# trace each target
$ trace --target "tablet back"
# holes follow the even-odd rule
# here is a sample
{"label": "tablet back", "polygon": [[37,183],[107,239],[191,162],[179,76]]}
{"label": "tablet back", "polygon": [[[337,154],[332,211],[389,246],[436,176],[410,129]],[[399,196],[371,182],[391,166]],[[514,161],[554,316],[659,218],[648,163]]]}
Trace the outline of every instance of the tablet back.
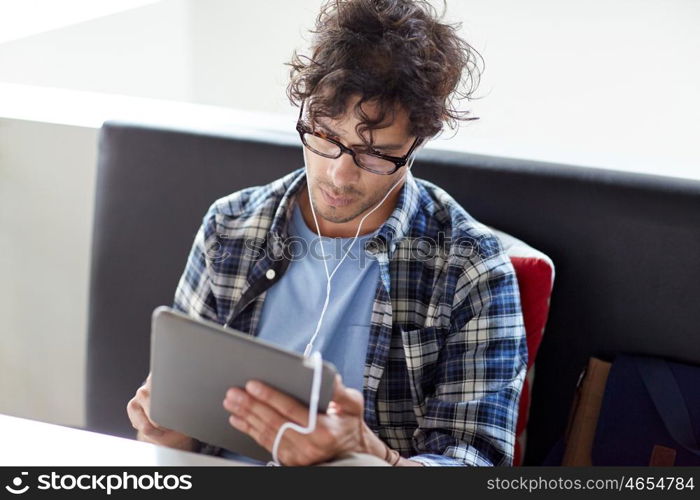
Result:
{"label": "tablet back", "polygon": [[[270,460],[272,455],[247,435],[233,428],[228,421],[230,414],[221,406],[229,387],[243,387],[248,380],[255,379],[288,394],[308,407],[313,373],[313,368],[306,365],[302,355],[281,348],[248,335],[211,322],[195,319],[162,305],[155,310],[152,317],[151,348],[151,371],[152,383],[150,416],[158,425],[178,431],[202,441],[260,460]],[[324,361],[319,399],[319,412],[325,412],[332,396],[335,370],[332,364]]]}

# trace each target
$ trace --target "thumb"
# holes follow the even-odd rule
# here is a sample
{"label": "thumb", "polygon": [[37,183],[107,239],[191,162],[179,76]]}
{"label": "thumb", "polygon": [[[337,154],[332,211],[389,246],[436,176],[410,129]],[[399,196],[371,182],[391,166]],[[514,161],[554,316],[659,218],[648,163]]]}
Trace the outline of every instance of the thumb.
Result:
{"label": "thumb", "polygon": [[363,414],[364,402],[363,397],[361,393],[355,389],[346,387],[342,382],[342,378],[338,373],[335,379],[333,401],[338,410],[346,413],[355,414]]}

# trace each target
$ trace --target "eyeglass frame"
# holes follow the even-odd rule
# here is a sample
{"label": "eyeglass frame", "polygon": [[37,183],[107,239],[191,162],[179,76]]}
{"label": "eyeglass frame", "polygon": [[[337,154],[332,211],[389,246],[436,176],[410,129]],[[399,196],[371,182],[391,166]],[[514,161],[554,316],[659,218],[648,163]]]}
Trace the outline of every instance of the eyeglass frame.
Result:
{"label": "eyeglass frame", "polygon": [[[395,168],[389,172],[378,172],[369,168],[359,164],[356,157],[357,153],[351,148],[347,147],[338,141],[325,134],[315,132],[305,125],[302,121],[302,116],[304,103],[302,101],[296,127],[303,145],[322,157],[336,159],[346,153],[351,155],[354,163],[357,167],[378,175],[392,175],[402,167],[407,164],[411,155],[424,138],[419,136],[416,137],[407,153],[400,157],[389,155],[385,155],[378,152],[371,152],[363,153],[394,163]],[[339,147],[340,153],[336,156],[329,156],[319,153],[308,145],[304,139],[306,133],[310,134],[316,137],[326,140]]]}

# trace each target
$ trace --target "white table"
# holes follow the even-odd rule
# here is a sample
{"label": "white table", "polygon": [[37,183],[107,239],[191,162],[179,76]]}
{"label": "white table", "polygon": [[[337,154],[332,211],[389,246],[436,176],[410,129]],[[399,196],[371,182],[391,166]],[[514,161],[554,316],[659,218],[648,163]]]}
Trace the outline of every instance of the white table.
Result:
{"label": "white table", "polygon": [[0,466],[247,466],[247,463],[189,452],[118,437],[81,430],[27,419],[8,416],[0,414]]}

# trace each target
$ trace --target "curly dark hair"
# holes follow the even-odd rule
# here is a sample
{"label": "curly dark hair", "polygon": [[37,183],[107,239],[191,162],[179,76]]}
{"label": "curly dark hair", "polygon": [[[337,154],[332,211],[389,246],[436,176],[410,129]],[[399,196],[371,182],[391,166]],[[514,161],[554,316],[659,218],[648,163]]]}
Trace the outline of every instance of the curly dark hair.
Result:
{"label": "curly dark hair", "polygon": [[[372,146],[372,129],[379,129],[388,112],[392,118],[397,104],[405,108],[410,120],[410,134],[426,138],[433,137],[443,130],[444,123],[454,130],[459,120],[474,120],[478,117],[466,117],[470,112],[456,110],[455,100],[472,97],[483,71],[483,56],[456,34],[462,23],[448,24],[439,22],[446,8],[439,17],[431,4],[423,0],[327,0],[321,7],[311,41],[311,57],[293,53],[287,95],[292,105],[299,106],[303,101],[312,121],[319,117],[335,118],[346,115],[348,99],[354,95],[360,95],[354,110],[360,121],[355,130],[367,146]],[[368,100],[377,104],[378,116],[372,121],[359,107]],[[369,130],[369,142],[363,133]]]}

